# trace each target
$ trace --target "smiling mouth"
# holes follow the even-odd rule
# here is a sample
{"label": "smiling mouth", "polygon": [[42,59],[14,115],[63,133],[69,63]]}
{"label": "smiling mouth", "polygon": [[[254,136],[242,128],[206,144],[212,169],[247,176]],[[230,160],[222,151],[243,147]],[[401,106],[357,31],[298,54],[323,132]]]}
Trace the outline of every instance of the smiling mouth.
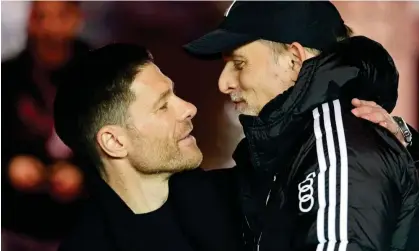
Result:
{"label": "smiling mouth", "polygon": [[189,131],[189,133],[180,139],[178,142],[179,145],[185,146],[189,146],[195,144],[196,142],[195,138],[190,133],[192,131]]}
{"label": "smiling mouth", "polygon": [[190,134],[192,131],[193,130],[189,130],[187,134],[186,134],[181,138],[178,140],[181,141],[187,139],[193,136]]}
{"label": "smiling mouth", "polygon": [[244,108],[246,105],[246,104],[245,100],[237,100],[233,101],[232,99],[232,103],[233,103],[236,110],[240,110]]}
{"label": "smiling mouth", "polygon": [[181,141],[191,139],[193,136],[189,134],[188,135],[180,140]]}

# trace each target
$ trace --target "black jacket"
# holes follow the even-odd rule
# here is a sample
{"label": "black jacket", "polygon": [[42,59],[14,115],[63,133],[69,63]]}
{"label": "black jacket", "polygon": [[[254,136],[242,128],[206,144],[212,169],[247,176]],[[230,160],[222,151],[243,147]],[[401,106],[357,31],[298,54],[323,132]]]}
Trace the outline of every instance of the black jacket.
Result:
{"label": "black jacket", "polygon": [[[407,148],[409,152],[413,158],[415,162],[416,169],[418,170],[418,176],[419,174],[419,132],[414,129],[413,127],[408,124],[407,124],[412,134],[412,143],[411,145],[407,146]],[[415,143],[413,143],[414,140]]]}
{"label": "black jacket", "polygon": [[246,136],[233,154],[237,165],[234,169],[237,177],[241,210],[243,215],[243,229],[247,250],[285,250],[302,251],[337,250],[357,251],[406,250],[409,244],[412,250],[419,250],[418,245],[412,247],[419,236],[419,229],[412,229],[419,219],[414,217],[419,209],[419,183],[413,161],[409,153],[391,133],[379,126],[362,119],[357,118],[351,114],[351,98],[357,98],[374,101],[391,113],[397,101],[398,73],[390,56],[381,45],[364,37],[354,37],[343,42],[304,63],[295,86],[266,105],[257,117],[239,115]]}
{"label": "black jacket", "polygon": [[[225,179],[224,175],[219,176],[217,172],[207,172],[200,169],[176,174],[170,179],[169,190],[169,197],[175,218],[187,243],[195,251],[243,251],[242,237],[240,229],[240,220],[231,201],[225,199],[230,198],[219,184],[218,177]],[[59,251],[91,251],[95,250],[106,251],[158,251],[154,245],[144,244],[146,237],[137,233],[147,231],[144,226],[137,224],[132,212],[104,181],[91,175],[89,179],[92,193],[86,205],[83,215],[70,235],[61,243]],[[172,234],[162,229],[162,234]],[[178,250],[175,246],[169,250]]]}

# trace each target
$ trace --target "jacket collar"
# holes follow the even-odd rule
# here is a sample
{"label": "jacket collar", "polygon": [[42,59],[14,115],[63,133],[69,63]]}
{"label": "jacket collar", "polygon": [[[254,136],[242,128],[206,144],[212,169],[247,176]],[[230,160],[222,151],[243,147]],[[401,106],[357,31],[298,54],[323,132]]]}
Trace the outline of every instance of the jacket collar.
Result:
{"label": "jacket collar", "polygon": [[[347,110],[351,108],[351,98],[358,98],[374,101],[390,112],[394,109],[397,100],[398,72],[391,57],[385,49],[378,43],[365,37],[358,36],[338,43],[318,56],[305,61],[294,86],[284,93],[271,100],[262,110],[258,116],[239,115],[239,119],[243,127],[246,138],[245,145],[237,149],[233,157],[238,163],[242,151],[248,151],[253,166],[258,169],[262,167],[269,170],[280,155],[287,157],[287,151],[302,143],[295,139],[304,127],[308,117],[312,118],[310,111],[323,103],[337,99],[341,101],[342,109]],[[282,144],[280,150],[278,144]]]}

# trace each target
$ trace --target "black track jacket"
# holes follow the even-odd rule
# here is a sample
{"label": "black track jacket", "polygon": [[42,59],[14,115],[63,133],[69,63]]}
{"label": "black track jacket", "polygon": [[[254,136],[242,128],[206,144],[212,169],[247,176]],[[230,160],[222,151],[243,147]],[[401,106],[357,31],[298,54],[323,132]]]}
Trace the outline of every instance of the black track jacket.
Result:
{"label": "black track jacket", "polygon": [[391,113],[397,101],[398,73],[390,56],[381,45],[365,37],[352,37],[304,63],[295,86],[268,103],[257,117],[239,115],[246,137],[239,145],[234,155],[237,166],[233,168],[235,173],[243,218],[244,239],[248,250],[337,251],[351,251],[418,250],[419,229],[413,229],[419,219],[418,178],[411,155],[391,133],[379,126],[354,116],[351,111],[351,98],[371,99]]}

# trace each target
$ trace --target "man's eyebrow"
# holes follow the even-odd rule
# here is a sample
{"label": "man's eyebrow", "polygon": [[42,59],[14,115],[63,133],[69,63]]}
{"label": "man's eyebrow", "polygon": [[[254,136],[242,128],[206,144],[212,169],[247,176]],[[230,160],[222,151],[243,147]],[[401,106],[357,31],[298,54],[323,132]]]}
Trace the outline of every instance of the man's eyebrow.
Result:
{"label": "man's eyebrow", "polygon": [[238,59],[241,59],[245,58],[241,55],[233,52],[227,52],[229,53],[224,53],[223,56],[224,60],[227,61]]}
{"label": "man's eyebrow", "polygon": [[[158,104],[163,100],[168,98],[167,97],[173,93],[173,88],[169,88],[171,89],[168,89],[161,93],[156,101],[154,102],[153,107],[153,108],[157,108]],[[172,83],[172,87],[174,87],[174,83]]]}
{"label": "man's eyebrow", "polygon": [[231,56],[233,59],[238,59],[236,58],[240,59],[243,59],[245,57],[243,55],[236,53],[232,53]]}
{"label": "man's eyebrow", "polygon": [[168,89],[166,90],[160,94],[158,98],[155,102],[153,106],[155,107],[156,106],[163,100],[167,98],[171,93],[173,91],[170,89]]}

